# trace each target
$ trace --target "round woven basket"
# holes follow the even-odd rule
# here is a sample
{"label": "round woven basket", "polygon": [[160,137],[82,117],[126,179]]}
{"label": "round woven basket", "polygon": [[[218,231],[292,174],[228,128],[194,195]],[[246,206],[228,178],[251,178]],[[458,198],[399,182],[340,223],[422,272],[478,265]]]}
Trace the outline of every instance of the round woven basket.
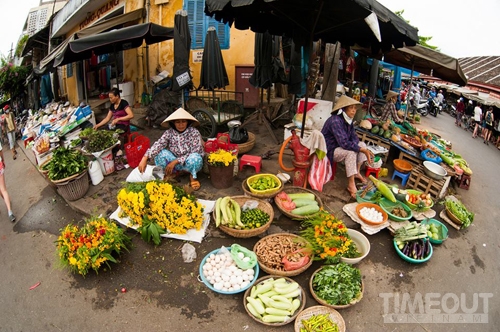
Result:
{"label": "round woven basket", "polygon": [[301,311],[295,320],[294,327],[294,332],[300,332],[303,327],[302,321],[307,320],[313,316],[319,315],[328,314],[331,321],[336,323],[338,327],[338,332],[345,332],[346,330],[345,322],[343,318],[340,313],[336,310],[332,308],[325,306],[313,306]]}
{"label": "round woven basket", "polygon": [[[248,201],[253,200],[258,202],[258,206],[257,208],[263,211],[269,215],[269,221],[261,227],[253,229],[242,230],[236,229],[222,225],[218,226],[222,231],[227,234],[237,238],[247,238],[259,235],[263,233],[269,229],[274,218],[274,212],[271,204],[265,201],[258,199],[245,196],[235,196],[230,197],[237,202],[241,207]],[[215,220],[215,212],[213,212],[213,216]]]}
{"label": "round woven basket", "polygon": [[[322,200],[319,197],[314,191],[300,187],[292,186],[291,186],[284,188],[283,191],[288,194],[295,193],[310,193],[314,194],[314,195],[319,207],[322,208],[323,206]],[[301,220],[306,219],[312,215],[302,216],[290,213],[290,211],[289,211],[282,207],[282,206],[279,199],[275,197],[274,200],[278,208],[281,212],[287,216],[292,219],[297,219]]]}
{"label": "round woven basket", "polygon": [[464,223],[459,219],[446,207],[445,208],[447,216],[452,220],[450,221],[454,222],[456,224],[461,225]]}
{"label": "round woven basket", "polygon": [[[306,301],[306,295],[304,289],[299,285],[301,292],[298,298],[301,302],[300,306],[288,320],[284,322],[280,323],[267,323],[259,319],[253,315],[249,312],[246,305],[247,303],[246,297],[250,296],[251,287],[246,290],[243,297],[243,301],[244,307],[247,313],[251,318],[260,323],[269,326],[283,326],[293,322],[300,312],[304,309]],[[269,275],[258,279],[253,286],[256,286],[268,279],[277,277],[281,278],[282,276],[273,275]],[[295,282],[293,279],[285,277],[286,281],[289,283]]]}
{"label": "round woven basket", "polygon": [[284,184],[281,180],[281,185],[277,191],[272,193],[255,193],[251,192],[249,186],[248,188],[247,179],[245,179],[242,183],[242,190],[244,191],[245,195],[246,196],[250,196],[262,199],[269,199],[275,197],[278,193],[282,191],[284,187]]}
{"label": "round woven basket", "polygon": [[48,179],[48,173],[49,171],[44,169],[44,168],[51,160],[51,158],[48,159],[38,166],[38,169],[41,174],[46,178]]}
{"label": "round woven basket", "polygon": [[[284,268],[280,269],[273,268],[266,265],[259,256],[259,254],[264,247],[263,246],[270,240],[276,238],[278,243],[281,245],[286,245],[285,241],[286,242],[301,242],[305,245],[301,246],[305,248],[308,243],[305,239],[297,235],[290,233],[276,233],[267,236],[261,239],[254,245],[253,250],[256,253],[258,262],[261,269],[267,273],[270,274],[288,277],[296,276],[307,270],[312,264],[314,258],[313,254],[310,258],[309,262],[305,265],[298,269],[290,271],[285,271]],[[268,253],[274,249],[280,249],[275,246],[272,248],[267,248],[265,253]],[[280,262],[285,254],[290,252],[283,252],[285,253],[278,258]],[[280,254],[276,253],[278,255]]]}
{"label": "round woven basket", "polygon": [[255,147],[255,142],[256,138],[254,134],[250,132],[248,132],[248,134],[249,138],[247,142],[240,144],[238,144],[238,154],[240,155],[248,152],[253,149],[254,145]]}
{"label": "round woven basket", "polygon": [[309,283],[310,292],[315,300],[322,305],[332,308],[337,309],[343,309],[348,308],[354,305],[360,301],[362,299],[364,290],[364,285],[362,280],[361,282],[361,292],[359,296],[355,299],[352,300],[349,304],[345,305],[333,305],[328,303],[324,300],[318,297],[315,293],[313,287],[313,281],[315,274],[322,270],[324,266],[322,266],[313,273],[310,278]]}

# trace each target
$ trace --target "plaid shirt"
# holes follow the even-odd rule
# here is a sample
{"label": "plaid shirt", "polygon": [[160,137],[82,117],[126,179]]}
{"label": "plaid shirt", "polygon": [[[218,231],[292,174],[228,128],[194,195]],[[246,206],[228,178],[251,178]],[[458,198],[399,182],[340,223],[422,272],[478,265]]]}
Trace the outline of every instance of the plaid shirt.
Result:
{"label": "plaid shirt", "polygon": [[394,103],[389,101],[384,106],[382,110],[382,114],[380,118],[381,121],[385,121],[391,117],[396,122],[401,122],[397,114],[396,108]]}
{"label": "plaid shirt", "polygon": [[343,149],[352,151],[359,152],[360,148],[358,145],[359,139],[357,135],[353,124],[348,124],[344,119],[343,115],[337,115],[336,110],[326,121],[321,131],[325,139],[327,147],[327,155],[331,163],[333,163],[334,150],[338,147],[342,147]]}

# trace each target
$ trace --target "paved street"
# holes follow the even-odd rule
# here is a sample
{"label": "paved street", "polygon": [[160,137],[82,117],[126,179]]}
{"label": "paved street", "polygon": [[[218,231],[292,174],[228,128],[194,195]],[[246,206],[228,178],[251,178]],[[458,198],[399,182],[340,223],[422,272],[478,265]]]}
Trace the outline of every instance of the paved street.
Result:
{"label": "paved street", "polygon": [[[245,312],[242,301],[243,295],[224,296],[212,292],[197,280],[199,265],[205,254],[221,246],[236,242],[250,248],[258,239],[233,239],[210,226],[207,235],[201,244],[194,244],[198,257],[194,263],[183,263],[180,250],[182,241],[164,239],[159,247],[146,244],[133,230],[126,233],[133,237],[134,249],[123,254],[121,263],[96,275],[90,272],[86,279],[59,269],[54,243],[59,229],[72,220],[80,220],[81,214],[76,212],[59,197],[25,155],[15,161],[6,152],[6,181],[18,222],[14,225],[8,220],[4,204],[0,204],[0,293],[0,331],[186,331],[195,330],[214,331],[293,331],[293,323],[279,328],[270,328],[255,322]],[[351,308],[340,310],[349,331],[497,331],[500,324],[500,303],[497,276],[500,271],[498,256],[499,212],[497,197],[497,171],[500,159],[500,152],[492,146],[487,146],[479,139],[472,139],[470,133],[456,127],[452,118],[446,114],[423,118],[420,127],[427,128],[453,142],[453,149],[468,160],[474,173],[470,190],[457,189],[458,197],[477,215],[469,230],[457,231],[449,226],[450,238],[435,249],[432,260],[420,266],[407,264],[397,256],[392,246],[391,236],[387,230],[368,237],[371,244],[371,254],[359,264],[363,276],[365,290],[363,300]],[[412,301],[420,294],[438,302],[430,308],[435,310],[434,323],[412,323],[402,324],[384,323],[384,314],[394,314],[401,301],[395,300],[395,292],[407,297]],[[117,205],[112,196],[128,170],[106,177],[106,188],[92,187],[85,200],[72,204],[79,212],[108,211]],[[340,211],[347,201],[344,172],[340,167],[334,182],[327,184],[321,196],[327,206],[351,228],[360,228]],[[242,194],[241,182],[254,171],[247,166],[235,179],[233,188],[215,192],[207,176],[202,176],[202,189],[196,194],[202,198],[211,199],[228,194]],[[437,323],[447,319],[440,301],[446,302],[447,314],[462,313],[480,314],[487,311],[480,319],[488,318],[489,324]],[[259,155],[270,149],[276,151],[280,147],[266,141],[266,127],[255,125],[250,129],[259,137],[252,154]],[[298,231],[299,224],[275,211],[275,218],[269,232]],[[317,304],[308,292],[309,276],[321,263],[315,262],[311,268],[295,278],[307,291],[306,308]],[[263,171],[275,173],[278,168],[276,154],[264,162]],[[465,300],[455,311],[453,300],[462,296]],[[276,129],[275,133],[282,139],[283,129]],[[126,293],[119,292],[122,287],[128,288]],[[158,136],[162,131],[157,130],[151,134]],[[405,315],[411,321],[419,318]],[[40,286],[30,290],[39,281]],[[437,205],[438,212],[443,208]]]}

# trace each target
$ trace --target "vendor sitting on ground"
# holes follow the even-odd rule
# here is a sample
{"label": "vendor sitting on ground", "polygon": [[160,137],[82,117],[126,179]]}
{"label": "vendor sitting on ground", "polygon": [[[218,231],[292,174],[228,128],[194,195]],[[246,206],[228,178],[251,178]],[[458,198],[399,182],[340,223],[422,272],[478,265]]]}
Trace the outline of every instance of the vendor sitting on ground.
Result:
{"label": "vendor sitting on ground", "polygon": [[344,95],[339,98],[334,107],[331,115],[326,121],[321,131],[326,141],[327,147],[327,153],[330,163],[337,162],[344,162],[348,181],[348,185],[347,189],[352,197],[355,198],[357,189],[355,183],[355,177],[365,184],[366,180],[361,174],[360,169],[363,163],[368,160],[371,165],[373,161],[373,155],[367,148],[365,143],[360,142],[355,130],[353,123],[353,119],[359,106],[363,105],[361,103]]}
{"label": "vendor sitting on ground", "polygon": [[124,131],[124,138],[122,144],[126,143],[128,136],[130,133],[130,121],[134,116],[133,112],[127,101],[120,98],[120,90],[117,88],[113,88],[108,94],[111,105],[108,113],[106,117],[100,122],[94,126],[95,130],[107,124],[111,120],[111,125],[109,129],[115,130],[116,129],[120,129]]}
{"label": "vendor sitting on ground", "polygon": [[387,101],[382,110],[382,114],[380,118],[381,121],[386,121],[391,117],[394,122],[398,123],[402,123],[404,121],[398,117],[396,108],[395,104],[397,100],[397,98],[399,94],[398,93],[393,91],[389,91],[386,97]]}
{"label": "vendor sitting on ground", "polygon": [[190,173],[190,185],[195,190],[200,189],[200,183],[197,179],[197,173],[202,169],[203,163],[204,147],[201,135],[195,127],[200,123],[189,113],[183,109],[179,108],[162,122],[162,126],[169,128],[164,133],[146,152],[138,167],[140,172],[144,172],[149,158],[154,158],[155,164],[165,169],[165,175],[177,175],[181,172],[186,172]]}

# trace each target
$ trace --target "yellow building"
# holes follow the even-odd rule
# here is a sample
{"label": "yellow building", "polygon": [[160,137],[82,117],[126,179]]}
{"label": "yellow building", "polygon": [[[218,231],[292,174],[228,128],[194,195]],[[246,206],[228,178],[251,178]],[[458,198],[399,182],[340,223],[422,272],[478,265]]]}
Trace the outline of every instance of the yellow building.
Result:
{"label": "yellow building", "polygon": [[[236,87],[236,67],[241,64],[253,64],[254,56],[254,33],[249,30],[242,31],[224,26],[203,14],[204,0],[106,0],[82,1],[70,0],[56,15],[52,23],[51,40],[64,40],[88,28],[114,18],[115,20],[123,15],[142,9],[143,17],[127,22],[122,26],[149,22],[173,28],[175,12],[183,9],[187,10],[192,40],[189,63],[194,85],[198,87],[199,83],[204,36],[208,27],[215,25],[221,45],[223,57],[229,80],[226,90],[234,91]],[[152,92],[151,78],[162,71],[173,72],[174,58],[174,39],[158,43],[119,52],[117,61],[115,62],[112,54],[75,62],[60,66],[61,94],[75,105],[86,99],[97,99],[101,92],[106,95],[115,80],[116,73],[115,63],[118,64],[118,82],[131,82],[133,100],[128,101],[133,105],[140,103],[144,92]],[[105,97],[101,103],[108,101]]]}

